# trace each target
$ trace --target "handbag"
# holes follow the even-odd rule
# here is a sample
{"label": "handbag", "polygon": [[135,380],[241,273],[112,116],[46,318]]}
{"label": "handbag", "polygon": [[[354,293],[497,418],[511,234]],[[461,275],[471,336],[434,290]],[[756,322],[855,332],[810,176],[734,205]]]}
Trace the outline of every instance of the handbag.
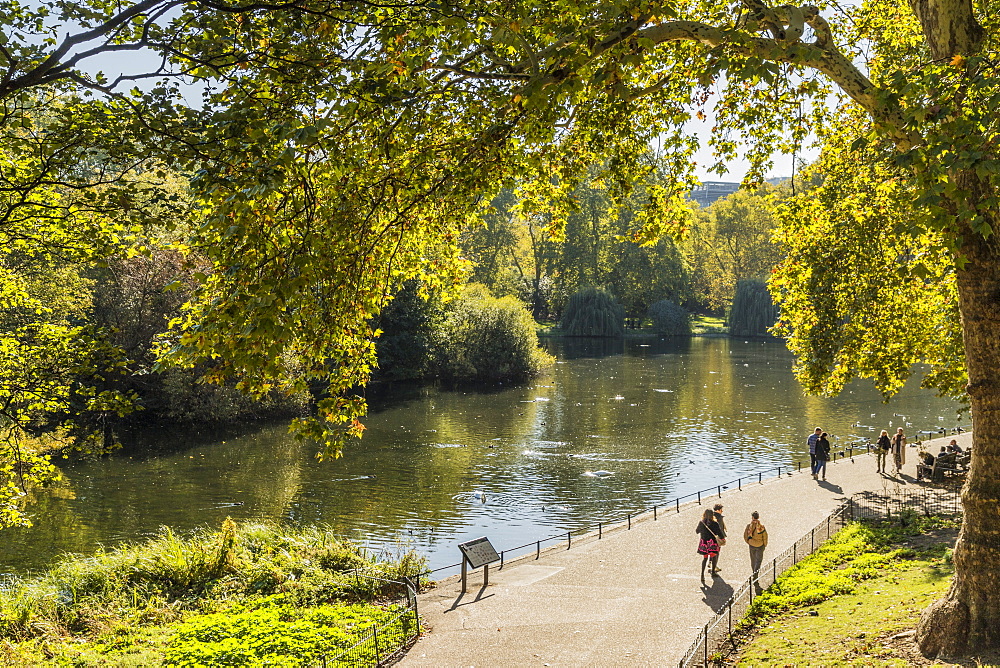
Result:
{"label": "handbag", "polygon": [[702,521],[701,524],[705,526],[706,528],[712,535],[715,539],[718,546],[725,546],[726,542],[726,538],[720,538],[711,530],[709,526]]}

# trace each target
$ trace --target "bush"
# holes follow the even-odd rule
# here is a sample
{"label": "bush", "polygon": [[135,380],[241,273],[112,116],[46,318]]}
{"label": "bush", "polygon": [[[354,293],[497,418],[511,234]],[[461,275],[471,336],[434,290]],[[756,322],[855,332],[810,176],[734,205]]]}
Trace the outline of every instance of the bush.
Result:
{"label": "bush", "polygon": [[729,331],[732,336],[764,336],[769,335],[769,329],[774,325],[778,318],[779,312],[770,295],[764,282],[760,280],[751,279],[738,281],[729,317]]}
{"label": "bush", "polygon": [[670,300],[660,300],[651,305],[648,311],[648,316],[652,321],[653,327],[658,334],[669,336],[689,336],[691,332],[690,316],[685,309]]}
{"label": "bush", "polygon": [[553,358],[539,348],[534,321],[522,303],[512,297],[494,298],[484,286],[474,284],[467,287],[450,308],[441,327],[436,331],[435,367],[440,378],[449,381],[517,382],[531,378],[553,362]]}
{"label": "bush", "polygon": [[573,295],[565,307],[561,323],[561,327],[565,336],[583,336],[606,337],[622,336],[624,332],[624,310],[607,291],[597,288],[587,288]]}
{"label": "bush", "polygon": [[419,284],[415,281],[407,281],[382,310],[378,319],[378,329],[382,330],[382,334],[376,341],[378,367],[373,373],[373,380],[390,381],[419,379],[427,376],[431,362],[434,329],[439,326],[440,314],[443,309],[440,296],[432,294],[426,298],[419,293]]}

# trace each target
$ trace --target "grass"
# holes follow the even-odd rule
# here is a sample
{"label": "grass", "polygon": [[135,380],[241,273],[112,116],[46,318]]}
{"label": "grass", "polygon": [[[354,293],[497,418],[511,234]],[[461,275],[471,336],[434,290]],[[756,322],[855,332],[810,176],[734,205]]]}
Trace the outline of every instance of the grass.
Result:
{"label": "grass", "polygon": [[704,315],[696,315],[692,314],[691,321],[692,333],[697,335],[714,334],[725,334],[729,332],[724,318]]}
{"label": "grass", "polygon": [[[394,606],[384,603],[389,593],[381,583],[354,576],[356,569],[390,580],[419,573],[425,564],[411,552],[381,559],[319,527],[295,530],[260,524],[239,525],[228,518],[220,531],[203,531],[181,538],[168,529],[148,541],[85,557],[67,556],[41,575],[17,581],[0,595],[0,661],[4,665],[140,666],[161,665],[299,665],[309,657],[352,644],[374,623],[398,614]],[[239,646],[242,653],[234,660],[230,646]],[[246,629],[256,630],[251,643]]]}
{"label": "grass", "polygon": [[954,539],[955,520],[914,516],[904,517],[905,524],[850,524],[815,553],[781,575],[777,583],[754,601],[743,626],[753,626],[752,637],[739,651],[738,665],[857,666],[906,666],[924,663],[909,635],[894,637],[914,629],[923,609],[946,592],[953,572],[950,547]]}
{"label": "grass", "polygon": [[[691,319],[692,335],[720,335],[728,333],[728,327],[725,322],[725,318],[692,314]],[[536,334],[541,337],[557,337],[563,335],[559,322],[536,322]],[[640,337],[656,335],[650,326],[641,329],[633,330],[626,330],[625,336]],[[643,319],[643,325],[649,325],[648,319]]]}

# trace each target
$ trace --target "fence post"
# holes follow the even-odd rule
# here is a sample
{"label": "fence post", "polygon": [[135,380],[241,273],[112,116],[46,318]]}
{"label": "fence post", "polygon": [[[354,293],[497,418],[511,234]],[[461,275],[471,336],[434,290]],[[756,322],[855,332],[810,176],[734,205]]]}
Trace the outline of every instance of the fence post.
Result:
{"label": "fence post", "polygon": [[742,487],[741,486],[741,478],[738,478],[738,488],[741,492]]}
{"label": "fence post", "polygon": [[567,550],[571,549],[571,533],[569,530],[567,533],[567,537],[568,543]]}
{"label": "fence post", "polygon": [[815,549],[815,542],[814,538],[815,528],[813,528],[810,533],[811,537],[811,542],[810,555]]}
{"label": "fence post", "polygon": [[801,461],[798,461],[797,464],[797,472],[801,472]]}
{"label": "fence post", "polygon": [[536,542],[536,559],[537,561],[540,557],[540,540]]}
{"label": "fence post", "polygon": [[828,516],[827,519],[827,533],[826,538],[829,539],[831,534],[830,533],[830,516]]}
{"label": "fence post", "polygon": [[679,513],[679,496],[676,500],[675,498],[676,508],[676,512]]}
{"label": "fence post", "polygon": [[654,503],[653,509],[654,517],[654,521],[657,520],[657,507]]}
{"label": "fence post", "polygon": [[373,635],[376,653],[376,663],[377,665],[381,663],[380,658],[380,654],[381,654],[379,646],[378,637],[377,627],[373,627]]}
{"label": "fence post", "polygon": [[722,488],[720,484],[717,488],[717,493],[720,498],[721,498]]}
{"label": "fence post", "polygon": [[797,563],[797,541],[798,543],[797,539],[793,544],[793,565]]}
{"label": "fence post", "polygon": [[777,469],[777,477],[780,478],[781,474],[781,466],[778,466]]}
{"label": "fence post", "polygon": [[731,596],[729,600],[728,611],[728,617],[729,637],[730,643],[732,640],[732,633],[733,629],[732,624],[732,602],[733,600]]}
{"label": "fence post", "polygon": [[598,524],[599,532],[599,540],[602,539],[602,523],[600,523]]}
{"label": "fence post", "polygon": [[704,665],[708,668],[708,638],[709,624],[706,624],[704,630]]}
{"label": "fence post", "polygon": [[760,471],[758,474],[758,482],[761,483],[762,481],[762,474]]}
{"label": "fence post", "polygon": [[628,522],[627,526],[630,531],[631,527],[631,514],[630,512],[627,516],[627,522]]}
{"label": "fence post", "polygon": [[698,491],[697,494],[698,499],[698,503],[701,504],[701,491]]}

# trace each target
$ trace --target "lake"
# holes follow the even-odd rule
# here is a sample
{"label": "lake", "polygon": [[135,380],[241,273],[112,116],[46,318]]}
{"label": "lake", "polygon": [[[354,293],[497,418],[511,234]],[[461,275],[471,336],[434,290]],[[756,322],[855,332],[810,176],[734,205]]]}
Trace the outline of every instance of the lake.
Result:
{"label": "lake", "polygon": [[402,387],[371,393],[366,435],[337,461],[316,462],[314,446],[298,443],[287,433],[287,423],[248,425],[223,431],[189,429],[176,433],[151,433],[132,438],[158,454],[109,457],[65,466],[65,481],[39,492],[31,510],[35,527],[5,531],[0,568],[8,572],[40,568],[61,552],[83,552],[152,535],[164,524],[182,532],[200,526],[218,527],[226,517],[304,524],[321,523],[378,547],[418,549],[436,567],[459,561],[458,542],[485,535],[501,550],[651,506],[749,473],[808,460],[804,439],[818,425],[830,432],[834,447],[902,425],[907,432],[960,425],[956,403],[920,389],[915,378],[887,405],[869,383],[855,383],[838,398],[805,397],[791,374],[791,356],[780,342],[718,338],[545,340],[559,362],[532,384],[481,391]]}

